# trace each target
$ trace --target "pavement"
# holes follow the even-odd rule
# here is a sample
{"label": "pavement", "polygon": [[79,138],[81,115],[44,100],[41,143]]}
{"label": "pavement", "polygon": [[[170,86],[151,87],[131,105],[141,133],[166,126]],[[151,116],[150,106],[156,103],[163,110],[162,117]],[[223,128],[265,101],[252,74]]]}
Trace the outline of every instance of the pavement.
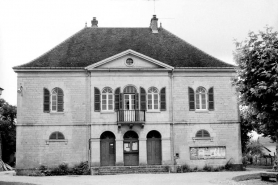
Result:
{"label": "pavement", "polygon": [[22,176],[0,175],[0,181],[9,182],[15,182],[30,183],[38,185],[113,185],[157,185],[207,185],[239,185],[242,183],[231,180],[235,176],[254,173],[260,173],[260,171],[242,171],[238,172],[203,172],[181,173],[157,174],[131,174],[115,175],[93,176],[48,176],[40,177]]}

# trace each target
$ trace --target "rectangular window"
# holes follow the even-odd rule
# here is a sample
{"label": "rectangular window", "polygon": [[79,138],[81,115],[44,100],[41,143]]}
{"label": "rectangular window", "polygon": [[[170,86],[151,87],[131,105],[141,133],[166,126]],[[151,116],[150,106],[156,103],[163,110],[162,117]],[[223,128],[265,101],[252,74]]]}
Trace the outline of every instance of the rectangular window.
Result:
{"label": "rectangular window", "polygon": [[57,111],[57,98],[56,94],[54,95],[52,95],[52,111]]}
{"label": "rectangular window", "polygon": [[107,102],[106,95],[102,95],[102,110],[106,110],[107,104]]}
{"label": "rectangular window", "polygon": [[196,98],[196,109],[200,109],[200,104],[199,95],[197,93]]}
{"label": "rectangular window", "polygon": [[148,109],[152,109],[152,95],[150,94],[148,94]]}

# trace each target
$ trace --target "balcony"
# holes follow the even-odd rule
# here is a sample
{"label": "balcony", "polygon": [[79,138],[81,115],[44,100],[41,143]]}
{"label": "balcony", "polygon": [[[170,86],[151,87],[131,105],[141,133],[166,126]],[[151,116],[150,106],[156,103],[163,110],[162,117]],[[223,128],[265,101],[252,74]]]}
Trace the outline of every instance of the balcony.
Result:
{"label": "balcony", "polygon": [[117,115],[117,123],[119,128],[121,128],[122,125],[127,125],[131,128],[135,125],[141,125],[139,126],[144,127],[145,121],[146,121],[146,117],[145,110],[118,110]]}

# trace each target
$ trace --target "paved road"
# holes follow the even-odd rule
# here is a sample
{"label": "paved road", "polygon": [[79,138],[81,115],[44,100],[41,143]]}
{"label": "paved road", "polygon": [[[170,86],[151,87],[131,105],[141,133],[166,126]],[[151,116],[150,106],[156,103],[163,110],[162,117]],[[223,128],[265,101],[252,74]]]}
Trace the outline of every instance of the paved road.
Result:
{"label": "paved road", "polygon": [[57,176],[39,177],[17,176],[0,176],[0,181],[13,182],[18,182],[31,183],[41,185],[157,185],[218,185],[239,185],[242,183],[238,183],[231,180],[234,177],[240,175],[254,173],[259,173],[259,171],[246,171],[244,172],[203,172],[187,173],[179,174],[181,173],[173,174],[139,174],[117,175],[93,176]]}

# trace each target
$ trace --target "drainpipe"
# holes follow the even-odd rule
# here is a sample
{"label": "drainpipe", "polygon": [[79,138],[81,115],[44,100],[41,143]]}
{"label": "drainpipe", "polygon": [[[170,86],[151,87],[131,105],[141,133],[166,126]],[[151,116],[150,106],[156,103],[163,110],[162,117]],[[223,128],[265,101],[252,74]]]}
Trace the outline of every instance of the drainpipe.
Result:
{"label": "drainpipe", "polygon": [[174,110],[173,95],[173,78],[174,78],[173,74],[174,70],[171,71],[171,77],[170,75],[171,81],[171,108],[172,112],[171,117],[171,133],[170,133],[172,141],[172,146],[171,151],[172,149],[171,159],[174,165],[176,164],[175,155],[175,148],[174,144],[175,146],[174,131]]}
{"label": "drainpipe", "polygon": [[89,129],[88,132],[89,139],[88,148],[88,164],[90,172],[91,174],[91,108],[92,104],[91,103],[91,72],[87,70],[88,75],[89,79],[89,84],[90,82],[89,87],[90,87],[89,92],[90,93],[89,96],[89,116],[88,125],[89,123],[88,128]]}

